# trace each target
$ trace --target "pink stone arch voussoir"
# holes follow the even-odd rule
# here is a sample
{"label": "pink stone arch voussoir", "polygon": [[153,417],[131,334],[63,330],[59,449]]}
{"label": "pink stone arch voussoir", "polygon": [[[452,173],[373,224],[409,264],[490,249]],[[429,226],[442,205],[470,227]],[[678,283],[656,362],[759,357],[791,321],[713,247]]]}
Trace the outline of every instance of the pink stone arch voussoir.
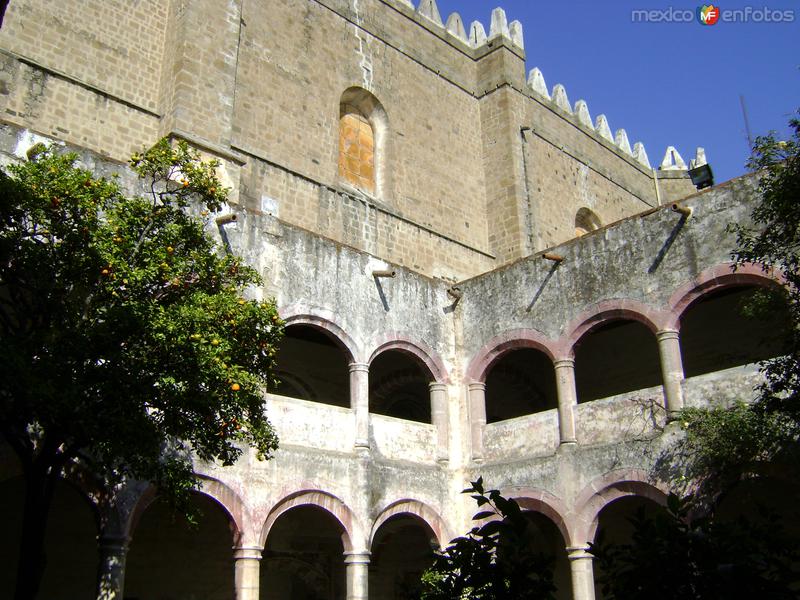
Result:
{"label": "pink stone arch voussoir", "polygon": [[[233,536],[233,545],[241,544],[241,539],[246,526],[248,514],[245,506],[238,494],[223,482],[208,476],[197,474],[201,486],[194,493],[206,496],[215,502],[226,514],[230,522]],[[127,521],[125,533],[133,538],[136,534],[136,528],[143,514],[158,497],[157,488],[150,484],[139,497]]]}
{"label": "pink stone arch voussoir", "polygon": [[514,350],[526,348],[538,350],[546,355],[553,362],[557,354],[557,346],[555,342],[540,332],[533,329],[514,329],[502,333],[492,338],[478,350],[470,362],[465,374],[467,382],[483,382],[490,368],[507,353]]}
{"label": "pink stone arch voussoir", "polygon": [[260,543],[265,548],[269,533],[278,518],[291,509],[302,506],[316,506],[332,515],[341,527],[341,537],[345,553],[353,551],[353,536],[356,519],[350,508],[341,500],[332,494],[319,490],[301,490],[287,496],[275,504],[269,512],[261,532]]}
{"label": "pink stone arch voussoir", "polygon": [[425,365],[434,381],[441,383],[449,383],[448,374],[443,362],[436,352],[425,343],[401,332],[390,332],[381,336],[374,344],[375,348],[371,354],[368,361],[369,365],[380,354],[389,350],[397,350],[412,355]]}
{"label": "pink stone arch voussoir", "polygon": [[437,512],[429,506],[417,500],[403,499],[394,502],[387,506],[377,517],[371,529],[369,540],[370,548],[373,543],[375,536],[382,525],[391,518],[398,515],[412,515],[424,522],[436,538],[440,548],[446,547],[453,536],[446,524]]}
{"label": "pink stone arch voussoir", "polygon": [[760,266],[752,264],[739,265],[734,272],[732,263],[724,263],[704,270],[694,278],[677,289],[670,298],[668,304],[670,318],[665,328],[679,330],[680,320],[684,313],[696,302],[706,295],[712,292],[734,287],[750,287],[775,288],[781,286],[782,278],[778,273],[772,274],[763,270]]}
{"label": "pink stone arch voussoir", "polygon": [[564,337],[559,341],[559,353],[561,358],[574,358],[574,352],[575,346],[585,334],[605,323],[619,320],[634,321],[644,324],[653,334],[663,329],[668,320],[669,315],[666,311],[662,311],[640,302],[628,299],[615,299],[599,302],[582,313],[567,326]]}
{"label": "pink stone arch voussoir", "polygon": [[518,488],[514,487],[501,490],[503,496],[514,499],[523,510],[540,513],[549,519],[558,529],[564,542],[565,547],[572,545],[568,520],[568,509],[561,499],[549,492],[532,488]]}
{"label": "pink stone arch voussoir", "polygon": [[599,515],[603,508],[618,499],[629,496],[635,496],[647,498],[661,505],[665,505],[668,492],[665,486],[652,482],[645,471],[636,469],[622,469],[607,473],[595,479],[582,490],[576,499],[574,512],[571,517],[571,532],[573,544],[581,545],[594,540],[599,522]]}
{"label": "pink stone arch voussoir", "polygon": [[340,348],[347,353],[349,362],[363,362],[359,346],[333,319],[333,315],[321,310],[311,310],[305,306],[293,305],[279,309],[280,316],[284,320],[287,327],[293,325],[307,325],[325,331]]}

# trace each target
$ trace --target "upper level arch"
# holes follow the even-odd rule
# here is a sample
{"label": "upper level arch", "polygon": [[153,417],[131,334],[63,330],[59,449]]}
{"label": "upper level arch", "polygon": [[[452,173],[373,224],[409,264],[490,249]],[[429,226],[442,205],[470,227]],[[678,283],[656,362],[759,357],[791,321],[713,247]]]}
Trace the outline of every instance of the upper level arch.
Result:
{"label": "upper level arch", "polygon": [[362,362],[358,344],[341,326],[337,324],[330,311],[314,310],[306,306],[296,305],[280,308],[279,312],[287,327],[291,325],[307,325],[322,331],[346,353],[350,362]]}
{"label": "upper level arch", "polygon": [[350,407],[351,402],[349,365],[358,361],[359,351],[357,344],[333,319],[327,311],[311,310],[306,306],[295,305],[281,311],[286,324],[283,338],[278,347],[275,371],[278,381],[274,394],[346,408]]}
{"label": "upper level arch", "polygon": [[432,423],[433,407],[431,403],[430,384],[435,382],[440,383],[446,378],[444,367],[430,349],[404,335],[392,334],[384,337],[370,357],[369,372],[369,410],[373,413],[423,423]]}
{"label": "upper level arch", "polygon": [[662,314],[638,302],[627,300],[604,301],[583,314],[565,337],[562,348],[563,356],[571,358],[575,361],[575,380],[578,402],[585,402],[614,396],[661,385],[662,381],[658,343],[655,335],[664,319]]}
{"label": "upper level arch", "polygon": [[730,272],[719,274],[712,271],[710,276],[693,288],[679,300],[676,327],[681,331],[679,336],[684,374],[687,379],[715,372],[735,368],[743,368],[751,372],[755,364],[785,354],[787,347],[787,332],[791,331],[791,320],[783,294],[762,294],[766,290],[782,290],[775,280],[762,277],[760,273],[739,274]]}
{"label": "upper level arch", "polygon": [[553,362],[558,354],[558,346],[555,342],[540,332],[532,329],[514,329],[500,334],[492,338],[477,351],[471,360],[465,372],[465,377],[468,382],[484,382],[491,367],[506,354],[514,350],[525,348],[535,349],[545,354]]}
{"label": "upper level arch", "polygon": [[759,287],[771,289],[778,289],[781,285],[779,275],[771,276],[758,265],[748,264],[742,265],[733,270],[733,263],[723,263],[702,271],[690,281],[685,283],[672,294],[668,302],[669,315],[664,327],[666,329],[679,330],[681,318],[690,307],[705,296],[711,293],[735,287]]}
{"label": "upper level arch", "polygon": [[633,321],[641,323],[654,334],[664,328],[662,324],[667,321],[667,316],[662,312],[640,302],[628,299],[616,299],[599,302],[585,311],[569,324],[559,346],[562,357],[574,358],[575,347],[583,336],[595,329],[613,321]]}
{"label": "upper level arch", "polygon": [[381,353],[392,350],[404,353],[413,357],[426,368],[430,375],[432,381],[443,383],[449,383],[448,374],[443,362],[436,352],[425,343],[403,333],[395,332],[383,335],[376,341],[375,348],[370,355],[367,362],[371,364]]}

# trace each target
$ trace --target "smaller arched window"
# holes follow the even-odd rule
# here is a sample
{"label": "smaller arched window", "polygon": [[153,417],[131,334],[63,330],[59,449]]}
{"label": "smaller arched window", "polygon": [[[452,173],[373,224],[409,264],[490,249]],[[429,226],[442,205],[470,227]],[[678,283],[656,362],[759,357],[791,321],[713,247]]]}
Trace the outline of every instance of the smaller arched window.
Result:
{"label": "smaller arched window", "polygon": [[576,213],[574,226],[575,228],[575,236],[578,237],[582,236],[592,231],[599,229],[602,225],[601,221],[595,213],[588,208],[582,207]]}
{"label": "smaller arched window", "polygon": [[339,173],[343,180],[357,188],[370,193],[375,193],[375,146],[374,131],[367,117],[357,107],[350,104],[341,104],[340,111],[339,134]]}
{"label": "smaller arched window", "polygon": [[364,88],[350,87],[341,95],[339,107],[338,176],[341,182],[377,198],[385,199],[388,188],[387,175],[387,142],[389,127],[387,115],[378,99]]}

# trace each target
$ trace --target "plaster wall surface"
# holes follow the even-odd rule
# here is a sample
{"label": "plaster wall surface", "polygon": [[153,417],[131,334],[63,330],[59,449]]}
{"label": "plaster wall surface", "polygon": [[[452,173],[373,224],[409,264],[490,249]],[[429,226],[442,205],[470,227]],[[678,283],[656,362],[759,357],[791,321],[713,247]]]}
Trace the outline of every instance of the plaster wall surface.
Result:
{"label": "plaster wall surface", "polygon": [[683,286],[691,284],[705,269],[730,262],[730,256],[735,240],[726,230],[728,223],[748,223],[750,209],[742,200],[754,193],[754,179],[743,178],[690,197],[682,204],[695,208],[692,217],[686,220],[666,207],[641,214],[553,248],[552,253],[565,257],[563,262],[556,263],[539,255],[519,261],[460,284],[465,293],[460,306],[462,319],[471,325],[464,335],[464,350],[467,357],[473,356],[481,346],[502,332],[520,329],[534,330],[556,345],[558,338],[569,334],[583,313],[602,308],[602,303],[611,301],[621,308],[625,302],[639,303],[637,310],[647,309],[653,316],[662,316],[673,293]]}
{"label": "plaster wall surface", "polygon": [[[688,221],[667,207],[644,213],[552,249],[565,258],[557,265],[538,254],[458,284],[463,294],[457,304],[447,292],[449,282],[427,277],[241,206],[235,207],[238,219],[224,228],[226,242],[264,275],[265,288],[251,291],[255,296],[275,296],[287,322],[323,324],[341,343],[349,361],[367,363],[384,348],[407,342],[427,357],[433,380],[445,383],[448,429],[445,461],[436,456],[436,426],[376,415],[370,415],[370,452],[364,456],[355,450],[355,410],[269,394],[264,405],[282,440],[275,459],[261,463],[250,451],[233,467],[197,465],[203,475],[221,484],[248,507],[243,530],[256,539],[272,509],[300,490],[322,490],[351,509],[354,521],[348,530],[363,547],[375,519],[388,505],[411,498],[431,508],[449,533],[467,528],[471,507],[458,493],[466,480],[480,475],[497,487],[522,493],[546,494],[568,514],[578,514],[587,485],[612,473],[646,473],[671,436],[663,434],[663,392],[660,386],[577,405],[575,412],[577,446],[559,446],[559,414],[554,409],[488,425],[483,433],[484,456],[479,462],[471,459],[470,411],[465,399],[466,384],[483,377],[475,360],[504,337],[526,341],[531,333],[554,358],[569,356],[582,326],[599,318],[640,316],[657,329],[680,326],[673,304],[697,284],[729,276],[726,223],[747,221],[746,199],[753,194],[754,180],[744,178],[687,199],[694,212]],[[686,379],[683,385],[688,405],[701,405],[710,394],[746,395],[758,378],[751,367]],[[82,162],[100,174],[119,173],[124,185],[135,191],[139,184],[123,166],[83,150]],[[8,125],[2,129],[5,163],[36,137]],[[397,272],[394,278],[375,278],[371,272],[389,268]],[[578,536],[582,516],[569,527]]]}
{"label": "plaster wall surface", "polygon": [[[693,191],[685,170],[655,171],[593,126],[553,92],[553,100],[525,81],[522,41],[502,32],[471,43],[443,27],[426,0],[416,12],[405,0],[171,1],[61,3],[46,20],[49,3],[26,0],[11,3],[0,37],[0,164],[21,160],[35,141],[60,141],[79,151],[81,164],[101,175],[117,174],[125,191],[142,192],[124,160],[164,135],[187,140],[207,158],[218,159],[236,222],[208,230],[260,272],[265,285],[248,291],[254,297],[274,297],[287,324],[319,329],[337,343],[350,387],[350,405],[337,406],[267,393],[264,406],[282,441],[274,459],[262,463],[248,450],[234,467],[198,463],[204,491],[225,509],[239,560],[258,561],[269,529],[285,510],[310,504],[328,512],[340,528],[351,574],[364,565],[374,532],[395,514],[412,515],[427,524],[439,544],[469,528],[474,507],[459,491],[478,476],[528,503],[556,525],[566,547],[586,545],[602,508],[625,493],[662,499],[664,487],[650,472],[661,451],[679,435],[677,425],[665,423],[666,396],[682,393],[686,406],[700,406],[710,397],[747,397],[759,376],[751,365],[674,381],[587,401],[569,396],[568,375],[582,337],[617,319],[642,322],[665,363],[664,342],[677,344],[683,311],[703,294],[732,285],[769,285],[768,277],[752,270],[733,275],[729,263],[734,240],[726,230],[728,223],[747,223],[757,181],[744,177],[679,201],[694,210],[688,219],[668,206]],[[559,369],[559,407],[486,425],[482,386],[490,369],[506,351],[534,347]],[[349,88],[380,102],[383,112],[375,194],[355,189],[338,177],[339,104]],[[431,396],[430,424],[367,413],[370,362],[387,350],[403,352],[419,363]],[[123,538],[147,503],[147,492],[133,485],[118,517]],[[589,208],[602,227],[576,239],[576,214]],[[0,463],[1,480],[11,479],[16,469]]]}
{"label": "plaster wall surface", "polygon": [[[572,238],[576,210],[589,207],[605,225],[655,204],[653,173],[557,103],[537,95],[524,81],[524,50],[504,33],[473,44],[400,0],[295,0],[291,2],[140,2],[131,12],[118,3],[62,3],[52,16],[45,3],[29,0],[11,5],[0,38],[3,57],[0,67],[0,108],[6,121],[123,160],[167,134],[187,138],[227,164],[234,201],[429,275],[458,280]],[[376,158],[380,183],[373,194],[355,190],[339,178],[337,163],[339,105],[345,91],[354,87],[370,93],[382,106],[386,116]],[[664,184],[663,202],[689,191],[684,170]]]}

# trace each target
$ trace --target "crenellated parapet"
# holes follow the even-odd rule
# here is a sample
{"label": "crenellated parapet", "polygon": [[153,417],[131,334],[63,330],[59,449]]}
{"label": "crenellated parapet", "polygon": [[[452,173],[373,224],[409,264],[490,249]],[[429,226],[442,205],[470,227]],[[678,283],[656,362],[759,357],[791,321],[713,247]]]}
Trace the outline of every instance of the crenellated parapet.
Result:
{"label": "crenellated parapet", "polygon": [[[549,92],[542,72],[537,66],[528,73],[527,84],[528,91],[532,93],[544,103],[571,117],[585,129],[594,135],[614,145],[618,151],[634,160],[647,169],[652,169],[648,156],[643,143],[639,140],[631,147],[627,131],[623,128],[619,128],[613,134],[607,118],[604,114],[599,114],[596,118],[593,125],[587,102],[582,99],[576,101],[573,107],[570,102],[565,86],[559,83],[554,85],[551,92]],[[688,167],[674,146],[669,146],[658,169],[662,171],[684,171],[706,163],[705,154],[702,148],[697,148],[697,156]]]}
{"label": "crenellated parapet", "polygon": [[488,33],[484,24],[479,21],[474,21],[467,27],[459,13],[453,11],[444,22],[435,0],[420,0],[416,7],[410,0],[397,0],[398,2],[415,10],[416,14],[432,24],[445,30],[447,34],[462,44],[473,49],[478,49],[491,44],[498,38],[502,38],[521,51],[524,51],[524,43],[523,28],[521,22],[517,20],[509,22],[505,10],[499,7],[494,9],[491,14]]}

